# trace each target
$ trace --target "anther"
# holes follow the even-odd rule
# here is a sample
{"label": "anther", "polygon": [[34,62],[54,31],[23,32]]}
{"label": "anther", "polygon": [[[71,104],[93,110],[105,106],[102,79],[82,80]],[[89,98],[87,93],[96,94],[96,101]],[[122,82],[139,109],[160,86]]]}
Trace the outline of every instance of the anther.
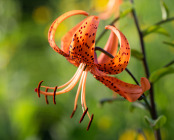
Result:
{"label": "anther", "polygon": [[[47,95],[45,95],[45,98],[46,104],[49,104],[47,97]],[[48,92],[48,88],[47,89],[46,87],[45,92]]]}
{"label": "anther", "polygon": [[40,96],[40,88],[43,81],[44,80],[40,81],[38,85],[37,90],[35,88],[35,92],[36,90],[39,98]]}
{"label": "anther", "polygon": [[73,111],[70,117],[71,119],[73,117],[76,110],[77,108],[77,104],[76,107]]}
{"label": "anther", "polygon": [[88,125],[87,130],[88,131],[91,125],[94,115],[93,113],[91,116],[91,117],[90,121]]}
{"label": "anther", "polygon": [[57,87],[57,85],[54,90],[53,101],[54,104],[56,104],[55,98]]}
{"label": "anther", "polygon": [[80,124],[82,122],[88,110],[88,109],[87,107],[83,114],[79,122]]}

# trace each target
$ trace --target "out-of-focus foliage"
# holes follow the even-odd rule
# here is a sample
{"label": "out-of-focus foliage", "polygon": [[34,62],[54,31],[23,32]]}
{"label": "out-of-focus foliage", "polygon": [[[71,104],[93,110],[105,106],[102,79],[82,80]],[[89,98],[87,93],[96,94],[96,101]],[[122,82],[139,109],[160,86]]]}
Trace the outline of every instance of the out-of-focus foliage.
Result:
{"label": "out-of-focus foliage", "polygon": [[168,7],[164,1],[162,0],[161,1],[161,5],[162,19],[164,20],[168,18],[169,18],[169,11]]}
{"label": "out-of-focus foliage", "polygon": [[147,116],[145,116],[145,119],[148,124],[154,129],[158,129],[163,127],[163,126],[166,122],[167,119],[166,118],[164,115],[159,116],[156,120],[154,120],[152,119]]}
{"label": "out-of-focus foliage", "polygon": [[[68,11],[75,9],[80,9],[92,13],[92,3],[88,0],[26,0],[0,0],[0,91],[0,139],[27,140],[57,140],[98,139],[108,139],[113,140],[118,139],[122,140],[125,136],[127,137],[131,134],[130,138],[135,139],[135,137],[142,140],[145,134],[148,139],[153,139],[152,131],[142,118],[148,113],[144,110],[136,108],[133,112],[130,112],[131,103],[124,101],[113,102],[110,104],[107,103],[99,107],[99,99],[112,97],[112,92],[97,81],[89,74],[87,79],[86,90],[86,96],[90,110],[95,116],[89,132],[85,132],[89,120],[85,118],[81,125],[78,123],[82,113],[80,106],[72,119],[69,117],[73,109],[73,104],[77,87],[67,94],[57,96],[56,100],[57,104],[53,106],[52,97],[48,97],[50,104],[46,105],[43,96],[39,99],[34,91],[39,81],[44,80],[46,85],[60,85],[66,82],[74,73],[76,68],[67,62],[66,59],[55,52],[49,46],[47,39],[47,34],[49,27],[55,18]],[[151,72],[156,71],[169,62],[174,59],[174,48],[166,46],[163,41],[171,42],[174,37],[174,21],[161,25],[170,35],[170,37],[163,36],[158,34],[150,34],[145,38],[146,46],[147,59],[149,66]],[[164,139],[171,140],[174,136],[173,132],[174,128],[174,119],[173,121],[174,109],[173,95],[174,90],[173,83],[174,75],[172,74],[161,78],[155,84],[155,98],[158,105],[158,112],[165,115],[167,119],[166,123],[162,128],[162,135]],[[142,30],[145,29],[157,22],[161,20],[160,1],[135,0],[135,5]],[[125,35],[128,38],[131,48],[140,51],[139,40],[135,26],[132,18],[129,14],[119,21],[119,28]],[[66,20],[57,30],[56,36],[57,44],[60,44],[60,38],[71,28],[83,18],[83,16],[76,16]],[[128,66],[137,79],[144,76],[144,71],[141,62],[132,57]],[[118,77],[127,82],[134,83],[130,76],[125,71]],[[165,2],[170,12],[170,16],[174,15],[173,5],[174,1],[166,0]],[[101,21],[97,35],[99,34],[112,19],[106,21]],[[108,37],[107,33],[97,45],[103,47]],[[139,128],[144,128],[143,133],[139,133]]]}
{"label": "out-of-focus foliage", "polygon": [[162,77],[168,74],[170,74],[174,73],[174,68],[170,67],[163,67],[165,68],[158,69],[158,70],[153,72],[150,77],[149,80],[153,83],[160,79]]}

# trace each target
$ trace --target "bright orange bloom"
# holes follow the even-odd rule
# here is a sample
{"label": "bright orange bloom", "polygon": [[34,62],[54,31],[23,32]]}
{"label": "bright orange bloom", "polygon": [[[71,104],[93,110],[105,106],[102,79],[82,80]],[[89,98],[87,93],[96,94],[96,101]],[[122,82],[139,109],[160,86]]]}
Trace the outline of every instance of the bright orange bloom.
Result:
{"label": "bright orange bloom", "polygon": [[104,20],[109,19],[107,18],[111,17],[112,13],[113,14],[116,16],[120,15],[119,14],[119,9],[120,5],[122,2],[122,0],[109,0],[108,5],[107,3],[107,7],[105,11],[99,14],[99,18],[103,19]]}
{"label": "bright orange bloom", "polygon": [[[89,129],[93,116],[94,115],[90,116],[88,110],[86,103],[85,96],[85,85],[88,71],[92,73],[95,78],[115,92],[116,92],[122,96],[126,99],[131,102],[136,101],[144,92],[150,88],[149,81],[145,78],[141,78],[141,86],[126,83],[114,77],[109,76],[108,74],[117,74],[123,71],[126,67],[129,61],[130,55],[130,49],[129,44],[126,38],[116,27],[112,26],[107,26],[104,28],[111,30],[111,33],[107,43],[104,49],[113,55],[114,55],[114,59],[110,58],[106,55],[101,54],[98,60],[95,51],[95,38],[99,22],[98,17],[94,16],[90,16],[84,11],[79,10],[75,10],[66,13],[57,18],[52,24],[49,30],[48,37],[49,42],[51,47],[57,52],[65,57],[69,62],[78,67],[78,68],[75,74],[68,82],[63,85],[54,87],[41,86],[42,80],[39,84],[36,90],[39,96],[41,94],[45,95],[47,102],[47,96],[53,96],[53,102],[55,103],[55,95],[59,95],[68,92],[73,89],[78,82],[80,80],[75,99],[74,110],[71,116],[73,116],[77,107],[77,102],[81,89],[81,103],[83,111],[84,112],[80,122],[82,121],[86,113],[88,114],[90,121],[87,129]],[[77,14],[81,14],[89,17],[87,17],[73,28],[67,33],[63,37],[61,40],[61,49],[57,46],[54,39],[56,30],[59,24],[64,20],[69,17]],[[117,51],[118,39],[120,42],[120,48],[117,54],[115,55]],[[39,87],[45,88],[45,91],[41,91]],[[48,92],[48,88],[54,90],[53,92]],[[56,90],[63,88],[62,90],[58,91]]]}

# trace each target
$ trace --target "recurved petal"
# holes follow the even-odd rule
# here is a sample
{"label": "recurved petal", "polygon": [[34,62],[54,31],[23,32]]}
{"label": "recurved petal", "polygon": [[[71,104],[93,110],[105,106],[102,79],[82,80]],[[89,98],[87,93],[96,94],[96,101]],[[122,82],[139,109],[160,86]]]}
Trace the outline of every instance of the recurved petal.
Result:
{"label": "recurved petal", "polygon": [[60,49],[56,44],[54,39],[56,30],[59,24],[67,18],[71,16],[80,14],[88,16],[88,13],[84,11],[80,10],[72,10],[74,11],[70,11],[66,13],[65,13],[56,19],[52,24],[49,30],[48,35],[48,40],[50,44],[51,47],[57,52],[66,57],[70,56],[65,52]]}
{"label": "recurved petal", "polygon": [[100,64],[100,63],[96,65],[98,68],[100,70],[108,74],[117,74],[123,71],[126,67],[129,61],[130,57],[130,47],[128,41],[125,36],[124,36],[122,32],[119,31],[116,27],[112,26],[107,26],[104,28],[109,29],[114,32],[117,36],[120,43],[120,47],[119,51],[115,57],[107,62],[108,63],[104,63]]}
{"label": "recurved petal", "polygon": [[79,23],[64,35],[61,40],[61,47],[62,51],[63,51],[68,54],[69,54],[69,47],[72,40],[74,34],[80,26],[86,19],[85,19]]}
{"label": "recurved petal", "polygon": [[112,90],[116,92],[129,101],[132,102],[136,101],[144,92],[150,89],[150,85],[149,81],[145,78],[141,78],[141,86],[132,84],[126,83],[114,77],[108,76],[100,76],[94,75],[95,78]]}
{"label": "recurved petal", "polygon": [[94,56],[95,38],[96,34],[99,22],[99,21],[98,17],[94,16],[89,16],[91,17],[87,17],[81,25],[76,31],[73,36],[72,43],[71,41],[69,52],[70,50],[70,58],[73,59],[74,59],[80,63],[86,63],[87,65],[92,67],[94,63]]}
{"label": "recurved petal", "polygon": [[[104,48],[104,50],[108,52],[112,55],[115,56],[118,48],[118,39],[114,32],[112,30],[109,37],[109,38]],[[110,60],[112,59],[112,58],[103,53],[102,52],[98,58],[98,62],[99,64],[106,63]]]}
{"label": "recurved petal", "polygon": [[144,92],[150,89],[150,84],[147,78],[142,77],[141,80],[141,84],[143,92]]}

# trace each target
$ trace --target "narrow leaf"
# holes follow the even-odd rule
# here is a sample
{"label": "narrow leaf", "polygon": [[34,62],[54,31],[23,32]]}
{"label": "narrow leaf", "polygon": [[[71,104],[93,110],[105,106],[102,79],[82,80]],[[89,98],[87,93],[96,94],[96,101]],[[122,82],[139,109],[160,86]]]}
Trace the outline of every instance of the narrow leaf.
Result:
{"label": "narrow leaf", "polygon": [[131,49],[131,56],[132,56],[140,60],[144,59],[143,58],[143,54],[140,52],[134,49]]}
{"label": "narrow leaf", "polygon": [[124,17],[132,11],[132,8],[131,8],[129,9],[128,9],[120,13],[120,18]]}
{"label": "narrow leaf", "polygon": [[167,6],[163,0],[161,0],[161,9],[162,15],[162,19],[165,20],[169,17],[169,10]]}
{"label": "narrow leaf", "polygon": [[128,0],[128,2],[125,2],[121,4],[120,9],[120,16],[121,18],[126,16],[126,15],[132,11],[133,7],[132,2],[131,4]]}
{"label": "narrow leaf", "polygon": [[168,74],[174,73],[174,68],[170,67],[166,67],[159,69],[153,72],[150,76],[149,80],[153,83],[160,79],[162,77]]}
{"label": "narrow leaf", "polygon": [[155,121],[151,119],[151,118],[147,116],[143,117],[145,118],[145,120],[149,126],[153,126],[154,122]]}
{"label": "narrow leaf", "polygon": [[158,33],[166,36],[170,36],[168,32],[163,28],[157,25],[153,25],[149,27],[143,31],[143,36],[146,36],[152,33]]}
{"label": "narrow leaf", "polygon": [[163,115],[162,115],[158,117],[155,121],[153,125],[153,128],[156,129],[161,128],[166,122],[167,118]]}
{"label": "narrow leaf", "polygon": [[171,42],[163,41],[163,43],[172,47],[174,47],[174,43]]}
{"label": "narrow leaf", "polygon": [[154,129],[157,129],[162,127],[166,122],[167,119],[166,118],[164,115],[159,116],[156,120],[154,120],[152,119],[147,116],[144,117],[146,122],[148,122],[146,123]]}

